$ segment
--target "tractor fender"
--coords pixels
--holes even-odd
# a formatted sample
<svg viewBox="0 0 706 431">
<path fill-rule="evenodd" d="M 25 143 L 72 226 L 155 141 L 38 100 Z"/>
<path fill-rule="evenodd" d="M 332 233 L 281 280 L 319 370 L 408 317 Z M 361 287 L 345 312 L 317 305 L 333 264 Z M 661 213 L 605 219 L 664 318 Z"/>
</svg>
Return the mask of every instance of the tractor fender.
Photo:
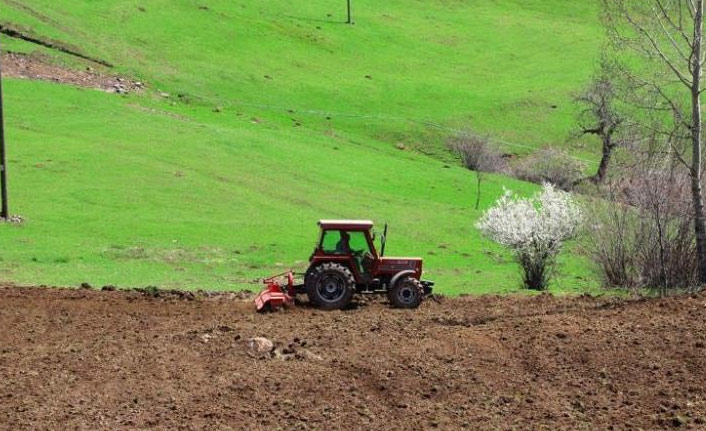
<svg viewBox="0 0 706 431">
<path fill-rule="evenodd" d="M 389 285 L 388 288 L 391 288 L 396 285 L 397 282 L 406 276 L 413 275 L 417 271 L 413 270 L 405 270 L 398 272 L 391 280 Z"/>
</svg>

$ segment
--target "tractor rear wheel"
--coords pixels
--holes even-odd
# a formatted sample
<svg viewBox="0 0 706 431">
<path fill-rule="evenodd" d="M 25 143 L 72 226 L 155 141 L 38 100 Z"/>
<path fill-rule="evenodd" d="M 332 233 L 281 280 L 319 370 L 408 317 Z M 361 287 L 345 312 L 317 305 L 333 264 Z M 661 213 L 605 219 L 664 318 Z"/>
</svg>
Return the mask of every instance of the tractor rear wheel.
<svg viewBox="0 0 706 431">
<path fill-rule="evenodd" d="M 394 283 L 396 284 L 388 290 L 388 298 L 394 308 L 412 309 L 418 307 L 422 301 L 423 295 L 423 287 L 419 280 L 411 277 L 406 277 Z"/>
<path fill-rule="evenodd" d="M 307 279 L 306 288 L 306 292 L 310 302 L 318 308 L 326 310 L 342 309 L 349 305 L 355 292 L 355 280 L 351 271 L 346 267 L 342 265 L 334 263 L 325 263 L 313 268 Z"/>
</svg>

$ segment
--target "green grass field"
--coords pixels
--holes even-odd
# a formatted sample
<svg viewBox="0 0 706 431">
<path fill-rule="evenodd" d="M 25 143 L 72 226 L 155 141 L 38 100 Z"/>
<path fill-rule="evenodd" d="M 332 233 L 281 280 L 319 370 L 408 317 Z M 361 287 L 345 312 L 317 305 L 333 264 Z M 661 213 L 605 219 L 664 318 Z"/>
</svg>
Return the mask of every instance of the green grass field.
<svg viewBox="0 0 706 431">
<path fill-rule="evenodd" d="M 474 210 L 475 174 L 458 167 L 442 144 L 451 130 L 466 128 L 504 141 L 505 151 L 522 154 L 544 145 L 565 145 L 574 113 L 570 96 L 589 81 L 601 42 L 597 3 L 547 0 L 491 2 L 354 0 L 356 25 L 344 25 L 345 2 L 328 0 L 248 2 L 219 0 L 116 0 L 112 2 L 43 0 L 0 0 L 0 21 L 79 47 L 84 52 L 116 64 L 114 71 L 147 82 L 148 92 L 122 96 L 46 82 L 9 79 L 4 82 L 12 212 L 24 216 L 25 224 L 0 226 L 0 280 L 29 284 L 74 285 L 80 283 L 213 289 L 254 288 L 248 281 L 291 267 L 303 269 L 317 235 L 316 221 L 321 218 L 364 218 L 390 224 L 389 254 L 424 256 L 428 278 L 436 280 L 441 293 L 509 292 L 518 289 L 519 277 L 508 253 L 480 238 L 472 224 L 506 187 L 527 195 L 538 187 L 496 175 L 488 178 L 483 187 L 481 211 Z M 574 253 L 562 257 L 561 274 L 552 289 L 558 292 L 587 291 L 598 284 L 585 259 Z M 77 68 L 87 63 L 2 36 L 4 50 L 28 52 L 38 50 Z M 576 157 L 596 160 L 595 142 L 570 147 Z"/>
</svg>

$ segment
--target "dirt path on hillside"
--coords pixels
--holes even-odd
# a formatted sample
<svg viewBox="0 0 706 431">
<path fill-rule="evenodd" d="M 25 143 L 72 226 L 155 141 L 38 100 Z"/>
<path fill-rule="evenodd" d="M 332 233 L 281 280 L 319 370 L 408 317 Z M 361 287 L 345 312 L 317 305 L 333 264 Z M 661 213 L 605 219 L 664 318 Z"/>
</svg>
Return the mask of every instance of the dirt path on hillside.
<svg viewBox="0 0 706 431">
<path fill-rule="evenodd" d="M 6 53 L 2 54 L 3 77 L 17 78 L 48 81 L 88 88 L 99 89 L 107 92 L 123 94 L 135 91 L 142 91 L 145 87 L 143 83 L 122 77 L 101 73 L 90 67 L 83 70 L 76 70 L 52 63 L 47 56 L 39 54 Z"/>
<path fill-rule="evenodd" d="M 0 430 L 387 430 L 605 430 L 706 429 L 706 296 L 625 302 L 614 299 L 533 297 L 481 297 L 428 301 L 416 312 L 389 309 L 384 302 L 370 302 L 346 312 L 322 312 L 302 307 L 269 315 L 255 315 L 250 302 L 231 296 L 170 295 L 153 299 L 137 292 L 0 288 Z M 277 357 L 251 355 L 247 339 L 266 335 L 278 345 Z"/>
</svg>

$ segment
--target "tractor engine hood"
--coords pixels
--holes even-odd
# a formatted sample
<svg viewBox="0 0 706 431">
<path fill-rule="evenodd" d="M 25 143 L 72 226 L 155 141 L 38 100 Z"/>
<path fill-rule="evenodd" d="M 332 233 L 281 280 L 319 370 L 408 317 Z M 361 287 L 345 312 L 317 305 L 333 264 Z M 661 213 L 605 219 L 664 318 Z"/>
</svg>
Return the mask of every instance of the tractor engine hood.
<svg viewBox="0 0 706 431">
<path fill-rule="evenodd" d="M 380 261 L 379 271 L 387 273 L 396 273 L 405 270 L 414 270 L 418 277 L 420 276 L 422 271 L 422 265 L 423 261 L 421 258 L 411 257 L 382 257 Z"/>
</svg>

